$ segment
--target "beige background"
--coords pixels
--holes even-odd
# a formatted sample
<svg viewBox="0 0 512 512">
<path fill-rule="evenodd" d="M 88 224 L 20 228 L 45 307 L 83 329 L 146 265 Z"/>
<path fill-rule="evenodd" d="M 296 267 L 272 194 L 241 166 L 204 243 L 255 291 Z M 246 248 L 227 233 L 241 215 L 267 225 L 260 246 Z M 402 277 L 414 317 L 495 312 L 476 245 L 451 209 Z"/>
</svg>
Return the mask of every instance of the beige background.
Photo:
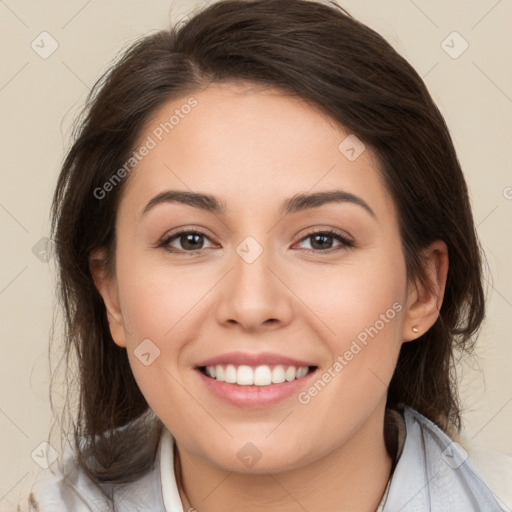
<svg viewBox="0 0 512 512">
<path fill-rule="evenodd" d="M 197 6 L 207 6 L 206 0 L 154 0 L 150 2 L 100 0 L 47 1 L 0 0 L 0 143 L 0 227 L 3 241 L 0 256 L 0 308 L 2 335 L 0 406 L 0 509 L 16 503 L 39 468 L 30 455 L 47 436 L 50 422 L 48 391 L 49 376 L 47 346 L 53 311 L 55 270 L 52 264 L 40 261 L 32 252 L 33 246 L 49 232 L 48 213 L 53 189 L 65 149 L 69 146 L 71 122 L 81 106 L 89 89 L 119 50 L 143 34 L 165 27 L 170 20 L 178 20 Z M 450 129 L 470 188 L 476 222 L 493 277 L 493 287 L 489 287 L 489 313 L 478 346 L 479 360 L 460 366 L 464 401 L 465 437 L 478 445 L 512 454 L 512 273 L 510 263 L 512 256 L 512 169 L 511 134 L 512 104 L 511 38 L 512 0 L 450 1 L 402 0 L 374 1 L 338 0 L 353 15 L 381 33 L 423 76 Z M 30 45 L 45 30 L 59 43 L 56 51 L 44 60 Z M 449 34 L 456 30 L 470 46 L 457 59 L 447 55 L 463 48 L 464 40 Z"/>
</svg>

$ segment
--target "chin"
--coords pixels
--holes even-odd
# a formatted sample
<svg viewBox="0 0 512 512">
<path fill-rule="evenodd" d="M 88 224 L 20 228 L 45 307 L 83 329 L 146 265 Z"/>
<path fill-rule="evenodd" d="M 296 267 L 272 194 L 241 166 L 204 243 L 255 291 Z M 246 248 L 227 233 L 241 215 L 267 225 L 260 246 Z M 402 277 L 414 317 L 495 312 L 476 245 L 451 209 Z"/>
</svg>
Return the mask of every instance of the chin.
<svg viewBox="0 0 512 512">
<path fill-rule="evenodd" d="M 212 452 L 211 447 L 203 457 L 209 459 L 212 464 L 226 471 L 247 474 L 255 474 L 278 473 L 294 469 L 314 461 L 320 455 L 316 452 L 307 455 L 297 451 L 298 442 L 289 437 L 291 445 L 285 446 L 278 440 L 271 441 L 267 439 L 255 437 L 253 442 L 246 437 L 243 441 L 241 438 L 230 439 L 228 445 L 222 444 Z"/>
</svg>

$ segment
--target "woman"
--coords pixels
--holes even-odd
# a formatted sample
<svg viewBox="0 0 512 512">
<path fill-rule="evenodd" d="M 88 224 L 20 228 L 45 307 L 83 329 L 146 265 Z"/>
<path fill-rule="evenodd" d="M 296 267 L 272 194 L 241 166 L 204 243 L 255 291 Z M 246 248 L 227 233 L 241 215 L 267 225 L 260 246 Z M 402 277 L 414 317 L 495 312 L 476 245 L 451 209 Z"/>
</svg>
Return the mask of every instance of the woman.
<svg viewBox="0 0 512 512">
<path fill-rule="evenodd" d="M 135 44 L 93 89 L 77 137 L 64 163 L 55 193 L 52 213 L 66 325 L 67 355 L 78 356 L 79 399 L 72 452 L 56 473 L 37 482 L 28 502 L 33 510 L 205 511 L 237 510 L 490 511 L 507 510 L 494 489 L 484 480 L 457 439 L 462 419 L 451 365 L 455 353 L 470 351 L 484 315 L 480 252 L 463 175 L 446 125 L 420 77 L 378 34 L 350 17 L 342 8 L 304 0 L 226 0 L 206 8 L 179 28 L 150 35 Z"/>
</svg>

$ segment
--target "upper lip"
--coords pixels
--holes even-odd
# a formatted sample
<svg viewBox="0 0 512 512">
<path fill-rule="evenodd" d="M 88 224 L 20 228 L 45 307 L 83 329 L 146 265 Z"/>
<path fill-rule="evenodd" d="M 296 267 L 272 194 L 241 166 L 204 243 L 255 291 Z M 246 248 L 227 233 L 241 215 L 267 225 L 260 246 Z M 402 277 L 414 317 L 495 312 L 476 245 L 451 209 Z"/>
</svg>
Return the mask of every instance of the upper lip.
<svg viewBox="0 0 512 512">
<path fill-rule="evenodd" d="M 268 352 L 254 353 L 231 352 L 210 358 L 197 363 L 196 368 L 211 366 L 231 364 L 238 366 L 241 365 L 253 366 L 254 367 L 262 365 L 285 365 L 299 367 L 315 366 L 312 363 L 282 355 Z"/>
</svg>

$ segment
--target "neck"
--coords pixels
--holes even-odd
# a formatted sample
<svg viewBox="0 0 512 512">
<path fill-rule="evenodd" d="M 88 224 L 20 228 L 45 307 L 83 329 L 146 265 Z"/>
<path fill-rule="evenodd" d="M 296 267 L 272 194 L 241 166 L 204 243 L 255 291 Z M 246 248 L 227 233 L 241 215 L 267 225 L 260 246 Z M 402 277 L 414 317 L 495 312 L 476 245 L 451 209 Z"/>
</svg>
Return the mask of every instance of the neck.
<svg viewBox="0 0 512 512">
<path fill-rule="evenodd" d="M 301 509 L 310 511 L 329 510 L 360 512 L 375 512 L 385 491 L 392 467 L 392 461 L 386 450 L 384 439 L 384 409 L 378 414 L 372 415 L 362 428 L 347 442 L 310 464 L 282 472 L 258 474 L 236 473 L 208 464 L 202 459 L 178 446 L 175 452 L 175 468 L 179 491 L 185 511 L 193 509 L 199 512 L 222 512 L 243 510 L 249 512 L 265 509 L 278 510 L 282 512 L 295 512 Z"/>
</svg>

